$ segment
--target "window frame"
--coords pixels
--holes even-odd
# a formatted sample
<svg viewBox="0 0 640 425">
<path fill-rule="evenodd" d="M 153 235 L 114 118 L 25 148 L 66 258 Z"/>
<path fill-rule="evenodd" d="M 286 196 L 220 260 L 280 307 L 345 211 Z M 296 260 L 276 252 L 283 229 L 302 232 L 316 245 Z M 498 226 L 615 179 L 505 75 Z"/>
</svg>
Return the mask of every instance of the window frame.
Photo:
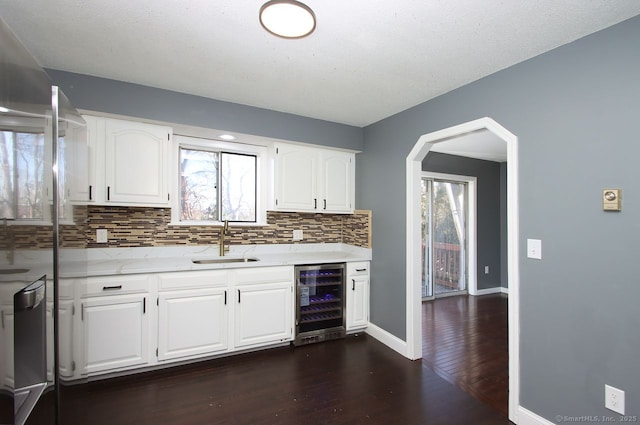
<svg viewBox="0 0 640 425">
<path fill-rule="evenodd" d="M 221 226 L 224 222 L 216 220 L 181 220 L 180 201 L 180 148 L 245 155 L 251 155 L 256 157 L 256 186 L 255 190 L 256 204 L 256 222 L 229 221 L 230 226 L 266 226 L 266 220 L 268 176 L 267 175 L 267 147 L 237 142 L 228 142 L 220 140 L 174 134 L 171 158 L 172 165 L 171 170 L 171 199 L 170 203 L 171 211 L 171 225 L 188 226 Z"/>
<path fill-rule="evenodd" d="M 24 134 L 43 135 L 43 161 L 41 173 L 42 183 L 42 201 L 39 209 L 41 214 L 40 218 L 10 218 L 0 217 L 0 219 L 4 221 L 9 225 L 49 226 L 52 224 L 51 211 L 51 207 L 53 204 L 52 193 L 52 170 L 51 166 L 52 162 L 52 153 L 50 147 L 51 128 L 47 125 L 43 129 L 39 126 L 35 124 L 32 126 L 13 127 L 9 129 L 0 129 L 0 131 L 13 133 L 14 135 L 19 133 Z M 14 205 L 14 212 L 16 206 Z"/>
</svg>

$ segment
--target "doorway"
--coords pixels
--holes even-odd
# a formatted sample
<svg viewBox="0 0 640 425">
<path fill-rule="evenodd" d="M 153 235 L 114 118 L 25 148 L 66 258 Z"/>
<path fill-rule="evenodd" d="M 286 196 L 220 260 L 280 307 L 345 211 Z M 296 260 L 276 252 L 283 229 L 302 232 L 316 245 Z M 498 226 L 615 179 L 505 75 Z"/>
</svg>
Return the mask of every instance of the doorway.
<svg viewBox="0 0 640 425">
<path fill-rule="evenodd" d="M 465 181 L 439 179 L 426 173 L 421 178 L 422 242 L 422 301 L 446 296 L 467 294 L 468 290 L 467 286 L 468 276 L 468 255 L 467 244 L 469 205 L 468 186 Z"/>
<path fill-rule="evenodd" d="M 518 265 L 519 253 L 518 194 L 518 138 L 491 118 L 486 117 L 421 136 L 406 159 L 406 313 L 406 356 L 411 359 L 422 358 L 422 278 L 421 245 L 422 241 L 421 226 L 421 208 L 420 201 L 422 162 L 429 151 L 439 143 L 480 132 L 494 136 L 494 142 L 507 145 L 507 230 L 508 236 L 507 249 L 509 300 L 508 306 L 509 358 L 509 420 L 518 424 L 520 376 L 519 361 L 519 269 Z"/>
</svg>

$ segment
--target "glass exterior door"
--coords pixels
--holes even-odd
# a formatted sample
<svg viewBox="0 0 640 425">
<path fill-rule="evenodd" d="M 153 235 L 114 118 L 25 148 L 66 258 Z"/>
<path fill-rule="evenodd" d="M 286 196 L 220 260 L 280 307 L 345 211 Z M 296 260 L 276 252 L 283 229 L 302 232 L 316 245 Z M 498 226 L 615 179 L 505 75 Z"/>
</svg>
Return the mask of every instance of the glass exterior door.
<svg viewBox="0 0 640 425">
<path fill-rule="evenodd" d="M 431 298 L 466 291 L 466 224 L 467 213 L 466 200 L 466 183 L 439 180 L 422 178 L 422 262 L 423 266 L 422 281 L 422 298 Z"/>
</svg>

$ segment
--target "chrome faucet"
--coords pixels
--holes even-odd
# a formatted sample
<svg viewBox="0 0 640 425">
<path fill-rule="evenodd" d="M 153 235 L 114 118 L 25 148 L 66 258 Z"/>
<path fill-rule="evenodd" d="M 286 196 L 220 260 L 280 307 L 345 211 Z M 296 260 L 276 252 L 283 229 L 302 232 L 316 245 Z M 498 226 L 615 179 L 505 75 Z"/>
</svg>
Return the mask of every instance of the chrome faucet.
<svg viewBox="0 0 640 425">
<path fill-rule="evenodd" d="M 229 224 L 227 220 L 225 220 L 222 229 L 220 230 L 219 241 L 219 255 L 224 257 L 225 253 L 229 251 L 229 246 L 225 247 L 225 237 L 226 233 L 228 230 Z"/>
</svg>

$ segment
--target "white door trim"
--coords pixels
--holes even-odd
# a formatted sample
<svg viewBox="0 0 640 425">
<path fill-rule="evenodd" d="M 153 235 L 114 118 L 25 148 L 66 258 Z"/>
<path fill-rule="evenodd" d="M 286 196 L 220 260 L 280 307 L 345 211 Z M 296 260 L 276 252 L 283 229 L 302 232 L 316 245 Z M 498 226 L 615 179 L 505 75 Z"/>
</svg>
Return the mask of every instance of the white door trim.
<svg viewBox="0 0 640 425">
<path fill-rule="evenodd" d="M 478 295 L 477 290 L 477 220 L 477 177 L 449 174 L 424 171 L 420 177 L 430 179 L 443 180 L 467 184 L 467 197 L 468 205 L 466 205 L 468 212 L 466 220 L 467 225 L 466 244 L 465 248 L 467 251 L 467 290 L 470 295 Z"/>
<path fill-rule="evenodd" d="M 508 306 L 509 336 L 509 420 L 518 424 L 520 377 L 519 346 L 520 325 L 519 318 L 519 263 L 518 162 L 518 138 L 492 119 L 487 117 L 458 125 L 421 136 L 406 159 L 406 321 L 407 343 L 405 356 L 411 359 L 422 358 L 421 288 L 421 263 L 420 252 L 421 242 L 420 181 L 422 174 L 422 162 L 433 144 L 479 130 L 488 130 L 507 143 L 507 218 L 508 240 L 508 273 L 509 301 Z"/>
</svg>

